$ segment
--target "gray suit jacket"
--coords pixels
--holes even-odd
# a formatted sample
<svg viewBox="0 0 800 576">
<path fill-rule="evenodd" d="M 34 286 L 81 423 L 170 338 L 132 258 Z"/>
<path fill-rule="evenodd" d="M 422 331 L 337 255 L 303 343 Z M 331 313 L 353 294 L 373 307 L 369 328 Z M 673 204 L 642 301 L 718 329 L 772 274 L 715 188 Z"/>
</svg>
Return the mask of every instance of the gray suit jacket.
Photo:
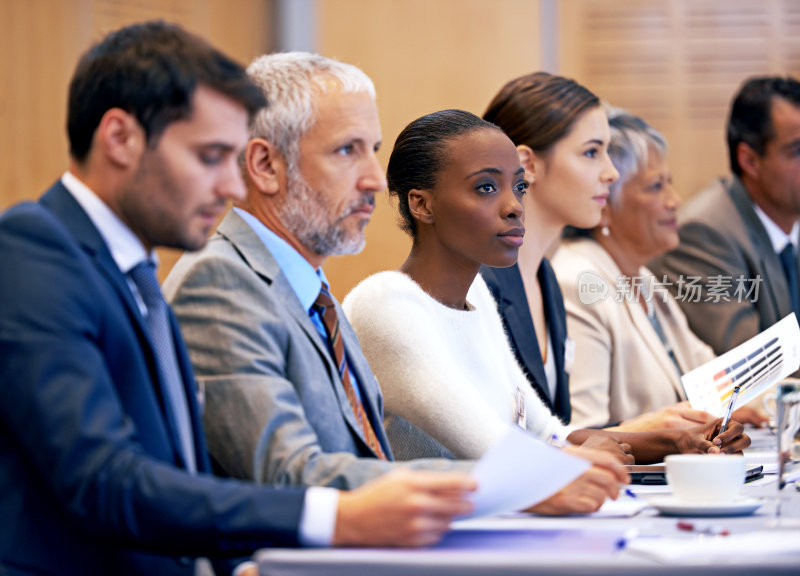
<svg viewBox="0 0 800 576">
<path fill-rule="evenodd" d="M 649 264 L 659 279 L 665 273 L 673 284 L 671 288 L 687 317 L 693 331 L 719 354 L 723 353 L 769 327 L 792 312 L 788 286 L 779 258 L 774 251 L 768 235 L 754 210 L 752 201 L 737 177 L 717 180 L 691 200 L 679 212 L 680 246 Z M 704 290 L 698 302 L 677 296 L 679 276 L 701 278 L 701 283 L 707 286 L 710 277 L 720 276 L 733 279 L 733 286 L 728 290 L 729 302 L 704 301 L 713 295 Z M 761 278 L 757 298 L 738 298 L 735 292 L 736 280 L 739 276 L 750 279 Z"/>
<path fill-rule="evenodd" d="M 300 303 L 282 271 L 259 237 L 239 215 L 231 211 L 223 220 L 204 251 L 182 256 L 162 287 L 180 322 L 199 384 L 205 388 L 205 423 L 209 451 L 217 471 L 229 476 L 280 485 L 322 485 L 345 489 L 354 488 L 397 466 L 431 469 L 468 469 L 468 464 L 435 459 L 398 464 L 379 460 L 367 444 L 343 388 L 338 371 L 323 340 Z M 364 405 L 384 451 L 391 460 L 392 452 L 381 424 L 383 412 L 380 388 L 363 354 L 357 339 L 337 302 L 342 337 L 347 351 L 349 367 L 358 379 Z"/>
</svg>

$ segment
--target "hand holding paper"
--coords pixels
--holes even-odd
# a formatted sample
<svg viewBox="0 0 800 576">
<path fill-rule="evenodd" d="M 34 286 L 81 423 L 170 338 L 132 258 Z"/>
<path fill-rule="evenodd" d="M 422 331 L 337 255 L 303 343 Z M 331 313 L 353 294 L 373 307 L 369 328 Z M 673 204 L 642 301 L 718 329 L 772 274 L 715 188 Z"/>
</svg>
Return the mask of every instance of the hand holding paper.
<svg viewBox="0 0 800 576">
<path fill-rule="evenodd" d="M 586 513 L 595 511 L 603 502 L 606 496 L 616 497 L 620 484 L 628 480 L 624 469 L 610 454 L 573 447 L 566 449 L 582 458 L 576 457 L 546 444 L 516 427 L 511 427 L 505 436 L 488 450 L 472 470 L 472 474 L 478 483 L 478 489 L 473 498 L 475 510 L 469 517 L 511 512 L 528 509 L 535 505 L 534 512 L 546 514 Z M 584 457 L 590 457 L 594 465 Z"/>
</svg>

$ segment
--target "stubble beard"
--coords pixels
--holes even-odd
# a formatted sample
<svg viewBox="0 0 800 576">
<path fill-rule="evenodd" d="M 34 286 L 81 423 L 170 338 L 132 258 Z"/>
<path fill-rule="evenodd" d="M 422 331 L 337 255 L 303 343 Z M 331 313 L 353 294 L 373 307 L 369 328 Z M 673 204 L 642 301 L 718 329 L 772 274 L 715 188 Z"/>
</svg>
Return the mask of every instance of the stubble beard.
<svg viewBox="0 0 800 576">
<path fill-rule="evenodd" d="M 343 222 L 350 212 L 350 207 L 342 214 L 331 215 L 331 209 L 323 195 L 313 190 L 296 170 L 289 167 L 287 180 L 288 192 L 285 199 L 278 208 L 278 215 L 282 222 L 304 247 L 314 253 L 324 257 L 359 253 L 365 245 L 364 229 L 368 221 L 361 222 L 357 231 L 348 235 L 348 231 Z"/>
</svg>

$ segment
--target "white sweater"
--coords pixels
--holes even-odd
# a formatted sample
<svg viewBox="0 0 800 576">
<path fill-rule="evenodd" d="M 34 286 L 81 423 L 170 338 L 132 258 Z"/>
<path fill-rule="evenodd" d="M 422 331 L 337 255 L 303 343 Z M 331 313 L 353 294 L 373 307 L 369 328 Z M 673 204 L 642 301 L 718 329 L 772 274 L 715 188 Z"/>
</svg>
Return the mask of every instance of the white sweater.
<svg viewBox="0 0 800 576">
<path fill-rule="evenodd" d="M 477 459 L 517 421 L 517 389 L 524 395 L 526 410 L 525 427 L 543 440 L 564 439 L 573 429 L 562 424 L 539 399 L 528 383 L 511 350 L 493 299 L 482 278 L 478 276 L 468 292 L 469 311 L 454 310 L 436 301 L 408 276 L 399 272 L 382 272 L 365 279 L 344 299 L 343 307 L 359 338 L 363 351 L 380 383 L 384 398 L 390 442 L 398 458 L 409 458 L 442 455 L 430 446 L 428 434 L 458 459 Z M 394 434 L 391 419 L 397 415 L 419 429 L 415 434 L 404 433 Z"/>
</svg>

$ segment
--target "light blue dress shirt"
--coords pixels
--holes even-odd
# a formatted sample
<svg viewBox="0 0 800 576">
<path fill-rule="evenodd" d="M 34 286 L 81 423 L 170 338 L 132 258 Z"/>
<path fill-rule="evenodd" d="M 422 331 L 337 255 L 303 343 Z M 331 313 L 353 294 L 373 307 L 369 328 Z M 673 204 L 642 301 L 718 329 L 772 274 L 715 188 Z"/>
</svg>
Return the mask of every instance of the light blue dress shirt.
<svg viewBox="0 0 800 576">
<path fill-rule="evenodd" d="M 327 334 L 320 314 L 312 307 L 318 296 L 323 283 L 328 287 L 328 282 L 321 268 L 316 269 L 295 249 L 266 226 L 254 216 L 240 208 L 232 208 L 236 213 L 243 218 L 261 240 L 273 256 L 311 320 L 324 342 L 328 342 Z M 350 370 L 350 379 L 356 394 L 361 402 L 361 394 L 357 378 L 354 372 Z M 345 347 L 345 359 L 348 354 Z"/>
</svg>

